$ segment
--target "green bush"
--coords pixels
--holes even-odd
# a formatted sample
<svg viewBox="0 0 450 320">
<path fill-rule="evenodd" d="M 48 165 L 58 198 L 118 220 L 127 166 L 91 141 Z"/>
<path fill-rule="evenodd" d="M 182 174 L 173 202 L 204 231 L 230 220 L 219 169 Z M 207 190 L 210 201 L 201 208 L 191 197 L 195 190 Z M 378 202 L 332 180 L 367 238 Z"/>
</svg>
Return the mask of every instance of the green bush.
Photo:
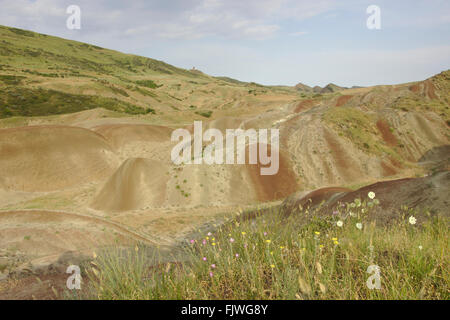
<svg viewBox="0 0 450 320">
<path fill-rule="evenodd" d="M 210 118 L 212 116 L 213 112 L 214 111 L 196 111 L 195 114 L 197 114 L 206 118 Z"/>
<path fill-rule="evenodd" d="M 103 108 L 114 111 L 132 114 L 140 114 L 155 113 L 152 108 L 147 109 L 116 99 L 97 96 L 71 94 L 53 90 L 40 89 L 34 89 L 19 87 L 0 88 L 0 118 L 4 118 L 14 116 L 44 116 L 48 115 L 72 113 L 97 108 Z"/>
<path fill-rule="evenodd" d="M 141 86 L 149 88 L 154 89 L 161 87 L 160 85 L 157 85 L 154 81 L 150 80 L 139 80 L 135 83 Z"/>
</svg>

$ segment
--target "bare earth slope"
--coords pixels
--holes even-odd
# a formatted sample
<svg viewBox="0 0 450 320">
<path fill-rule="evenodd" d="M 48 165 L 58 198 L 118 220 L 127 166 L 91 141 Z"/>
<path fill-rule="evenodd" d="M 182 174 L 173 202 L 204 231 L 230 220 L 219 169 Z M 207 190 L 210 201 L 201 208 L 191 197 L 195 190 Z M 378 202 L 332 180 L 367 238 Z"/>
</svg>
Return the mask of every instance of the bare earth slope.
<svg viewBox="0 0 450 320">
<path fill-rule="evenodd" d="M 75 186 L 90 181 L 94 181 L 103 179 L 110 175 L 117 163 L 115 156 L 111 148 L 103 137 L 91 131 L 82 128 L 59 126 L 39 126 L 37 127 L 28 127 L 0 130 L 0 185 L 6 190 L 31 191 L 53 191 Z"/>
<path fill-rule="evenodd" d="M 340 203 L 348 203 L 352 202 L 356 199 L 367 199 L 368 192 L 374 192 L 377 198 L 380 202 L 380 206 L 376 211 L 372 212 L 372 218 L 381 222 L 388 223 L 399 218 L 408 213 L 401 207 L 421 209 L 423 214 L 418 216 L 419 221 L 428 218 L 427 214 L 435 215 L 440 214 L 448 217 L 450 213 L 448 209 L 450 202 L 448 198 L 448 190 L 450 190 L 450 172 L 446 171 L 442 171 L 427 177 L 417 178 L 407 178 L 380 182 L 363 187 L 355 191 L 342 188 L 323 188 L 306 194 L 295 194 L 286 199 L 282 205 L 282 210 L 286 216 L 293 214 L 299 214 L 299 206 L 312 209 L 318 208 L 318 213 L 329 215 L 338 207 Z"/>
<path fill-rule="evenodd" d="M 166 187 L 168 180 L 168 174 L 167 167 L 157 161 L 139 158 L 129 159 L 121 165 L 121 166 L 109 179 L 94 200 L 91 206 L 92 208 L 108 212 L 132 210 L 146 206 L 159 207 L 163 204 L 166 198 Z"/>
<path fill-rule="evenodd" d="M 0 26 L 0 254 L 2 277 L 17 268 L 17 263 L 52 258 L 56 260 L 65 251 L 87 251 L 117 243 L 127 245 L 134 241 L 145 241 L 161 245 L 175 245 L 191 232 L 242 209 L 275 205 L 293 193 L 286 204 L 293 202 L 293 206 L 326 202 L 331 209 L 338 201 L 362 195 L 370 189 L 376 192 L 387 218 L 394 216 L 397 201 L 410 206 L 422 206 L 447 213 L 448 174 L 450 154 L 450 70 L 421 81 L 399 85 L 346 89 L 331 85 L 322 93 L 279 86 L 265 86 L 237 81 L 226 77 L 212 77 L 197 71 L 180 69 L 156 60 L 129 55 L 85 44 Z M 203 129 L 216 128 L 225 134 L 226 129 L 280 129 L 280 169 L 276 175 L 261 176 L 261 165 L 174 165 L 170 156 L 175 142 L 171 141 L 171 132 L 180 127 L 192 132 L 194 119 L 203 121 Z"/>
</svg>

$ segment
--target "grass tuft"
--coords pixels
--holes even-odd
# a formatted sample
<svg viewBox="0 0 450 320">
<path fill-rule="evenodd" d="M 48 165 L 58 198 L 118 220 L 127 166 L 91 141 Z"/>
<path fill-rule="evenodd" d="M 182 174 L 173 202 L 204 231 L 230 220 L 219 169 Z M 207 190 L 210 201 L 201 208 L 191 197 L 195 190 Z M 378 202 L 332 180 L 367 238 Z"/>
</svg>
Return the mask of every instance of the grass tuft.
<svg viewBox="0 0 450 320">
<path fill-rule="evenodd" d="M 316 218 L 314 213 L 300 207 L 298 213 L 283 219 L 278 211 L 260 216 L 253 220 L 238 222 L 238 219 L 229 220 L 227 224 L 196 239 L 189 239 L 186 251 L 189 259 L 182 263 L 166 263 L 155 266 L 139 246 L 125 254 L 110 249 L 97 257 L 88 273 L 91 287 L 89 298 L 108 299 L 449 299 L 448 224 L 444 217 L 427 220 L 419 226 L 414 218 L 420 214 L 412 209 L 405 209 L 397 221 L 381 226 L 366 217 L 380 202 L 368 198 L 344 204 L 325 218 Z M 378 266 L 380 273 L 380 289 L 371 289 L 366 285 L 370 275 L 370 266 Z"/>
</svg>

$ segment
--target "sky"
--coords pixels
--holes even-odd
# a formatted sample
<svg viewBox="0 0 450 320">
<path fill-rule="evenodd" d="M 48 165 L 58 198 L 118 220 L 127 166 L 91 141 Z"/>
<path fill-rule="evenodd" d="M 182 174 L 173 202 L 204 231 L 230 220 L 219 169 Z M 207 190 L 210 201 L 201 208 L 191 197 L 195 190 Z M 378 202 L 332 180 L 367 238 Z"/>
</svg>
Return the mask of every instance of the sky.
<svg viewBox="0 0 450 320">
<path fill-rule="evenodd" d="M 226 76 L 240 80 L 268 85 L 294 85 L 300 82 L 312 86 L 333 83 L 343 86 L 365 86 L 381 84 L 391 84 L 422 80 L 450 68 L 450 1 L 444 0 L 207 0 L 16 0 L 0 0 L 0 24 L 89 43 L 107 48 L 157 59 L 179 67 L 189 69 L 193 67 L 213 76 Z M 81 11 L 81 30 L 69 30 L 65 23 L 70 15 L 66 11 L 70 5 L 78 5 Z M 373 13 L 367 13 L 367 9 L 371 4 L 380 8 L 380 29 L 369 29 L 366 22 Z"/>
</svg>

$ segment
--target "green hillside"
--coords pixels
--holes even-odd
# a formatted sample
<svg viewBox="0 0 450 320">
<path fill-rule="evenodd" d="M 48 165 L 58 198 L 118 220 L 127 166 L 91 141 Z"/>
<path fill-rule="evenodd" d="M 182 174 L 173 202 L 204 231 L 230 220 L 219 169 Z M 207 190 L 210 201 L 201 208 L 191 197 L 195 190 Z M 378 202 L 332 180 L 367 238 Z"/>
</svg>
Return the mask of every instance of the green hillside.
<svg viewBox="0 0 450 320">
<path fill-rule="evenodd" d="M 175 67 L 158 60 L 122 53 L 87 44 L 19 29 L 0 26 L 0 118 L 19 116 L 40 116 L 70 113 L 99 107 L 128 114 L 145 114 L 172 119 L 171 112 L 188 119 L 201 118 L 201 114 L 216 114 L 215 109 L 226 109 L 228 104 L 237 101 L 244 101 L 243 108 L 247 107 L 246 100 L 256 100 L 254 104 L 260 104 L 259 95 L 274 94 L 296 98 L 295 90 L 268 88 L 252 83 L 247 83 L 224 77 L 211 77 L 198 70 L 187 70 Z"/>
</svg>

